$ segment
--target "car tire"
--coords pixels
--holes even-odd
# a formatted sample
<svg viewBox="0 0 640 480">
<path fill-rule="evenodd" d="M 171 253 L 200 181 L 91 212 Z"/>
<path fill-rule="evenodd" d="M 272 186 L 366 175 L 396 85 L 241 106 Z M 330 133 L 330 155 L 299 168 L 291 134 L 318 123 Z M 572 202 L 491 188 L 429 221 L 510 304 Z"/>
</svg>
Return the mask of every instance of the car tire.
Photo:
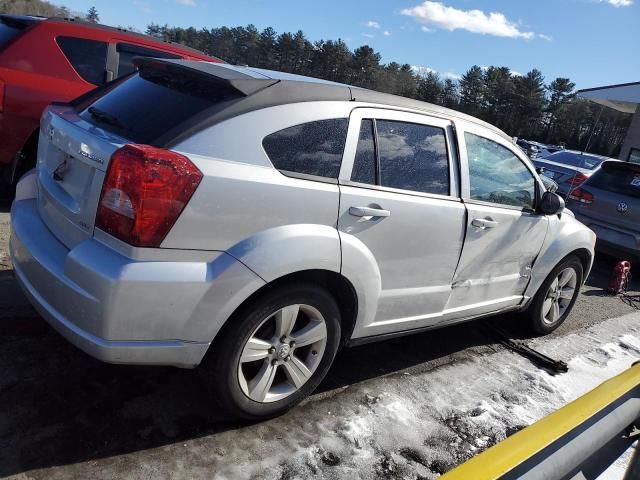
<svg viewBox="0 0 640 480">
<path fill-rule="evenodd" d="M 539 289 L 526 312 L 530 322 L 530 326 L 533 332 L 539 335 L 545 335 L 554 331 L 566 320 L 572 309 L 579 294 L 583 279 L 583 265 L 576 256 L 571 255 L 562 260 L 547 277 Z"/>
<path fill-rule="evenodd" d="M 250 420 L 261 420 L 282 414 L 312 393 L 322 381 L 331 366 L 340 343 L 341 333 L 340 312 L 335 300 L 326 290 L 312 284 L 303 283 L 281 286 L 265 292 L 232 317 L 222 333 L 214 342 L 199 369 L 200 377 L 214 399 L 228 412 L 238 417 Z M 290 333 L 286 334 L 287 324 L 291 324 Z M 316 339 L 314 343 L 306 345 L 301 344 Z M 300 339 L 300 345 L 295 344 L 295 339 Z"/>
</svg>

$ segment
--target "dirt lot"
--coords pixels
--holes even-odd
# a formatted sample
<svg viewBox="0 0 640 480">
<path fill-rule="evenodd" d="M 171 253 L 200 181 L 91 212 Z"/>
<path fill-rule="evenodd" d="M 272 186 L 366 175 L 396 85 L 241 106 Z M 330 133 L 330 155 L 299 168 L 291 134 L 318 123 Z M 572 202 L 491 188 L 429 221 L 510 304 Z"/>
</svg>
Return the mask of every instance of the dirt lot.
<svg viewBox="0 0 640 480">
<path fill-rule="evenodd" d="M 304 478 L 311 476 L 334 478 L 345 476 L 347 465 L 366 465 L 366 471 L 384 478 L 430 478 L 465 458 L 420 460 L 430 446 L 427 438 L 399 450 L 373 442 L 371 459 L 361 458 L 360 464 L 352 459 L 366 450 L 354 439 L 353 453 L 344 452 L 344 445 L 319 442 L 320 437 L 332 438 L 333 430 L 345 427 L 341 438 L 357 438 L 358 423 L 349 422 L 351 412 L 375 412 L 377 402 L 390 412 L 402 388 L 398 382 L 407 377 L 418 383 L 433 382 L 447 367 L 472 363 L 480 356 L 507 355 L 478 325 L 473 323 L 342 351 L 319 393 L 284 417 L 255 425 L 228 421 L 206 398 L 193 371 L 165 368 L 132 367 L 107 365 L 94 360 L 74 348 L 52 331 L 27 303 L 14 280 L 8 255 L 9 215 L 6 208 L 0 212 L 0 477 L 29 478 L 216 478 Z M 594 349 L 598 341 L 598 324 L 604 320 L 637 311 L 633 303 L 603 292 L 614 259 L 600 258 L 569 320 L 553 335 L 537 342 L 555 342 L 552 350 L 562 357 L 563 338 L 578 334 L 589 340 Z M 523 337 L 515 317 L 492 319 L 507 328 L 513 337 Z M 448 439 L 455 446 L 464 435 L 454 415 Z M 523 372 L 527 362 L 514 355 L 513 368 Z M 464 451 L 476 451 L 491 443 L 491 434 L 483 433 L 487 441 Z M 322 417 L 337 418 L 336 423 L 324 425 Z M 299 456 L 303 443 L 312 454 Z M 259 470 L 249 468 L 249 462 L 261 465 Z M 639 284 L 634 282 L 632 295 L 637 295 Z M 420 402 L 420 395 L 415 394 L 412 402 Z M 352 468 L 355 477 L 365 475 Z M 572 354 L 579 355 L 577 343 Z M 505 433 L 497 432 L 496 441 Z"/>
</svg>

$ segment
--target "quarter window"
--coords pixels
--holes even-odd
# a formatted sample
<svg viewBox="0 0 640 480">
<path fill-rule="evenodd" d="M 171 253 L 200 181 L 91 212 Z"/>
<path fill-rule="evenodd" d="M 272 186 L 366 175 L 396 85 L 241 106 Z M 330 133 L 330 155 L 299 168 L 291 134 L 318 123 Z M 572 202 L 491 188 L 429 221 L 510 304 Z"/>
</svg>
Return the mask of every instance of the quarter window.
<svg viewBox="0 0 640 480">
<path fill-rule="evenodd" d="M 511 206 L 526 208 L 533 208 L 535 203 L 535 181 L 533 175 L 520 159 L 508 149 L 498 143 L 470 133 L 465 132 L 465 140 L 469 165 L 470 191 L 471 199 Z"/>
<path fill-rule="evenodd" d="M 86 81 L 99 86 L 105 82 L 105 71 L 107 55 L 107 43 L 93 40 L 71 37 L 58 37 L 57 42 L 66 57 L 76 72 Z"/>
<path fill-rule="evenodd" d="M 441 128 L 418 124 L 384 120 L 376 120 L 378 154 L 380 166 L 380 184 L 387 187 L 443 195 L 449 195 L 449 171 L 445 131 Z"/>
<path fill-rule="evenodd" d="M 269 158 L 277 169 L 285 171 L 330 178 L 337 178 L 338 176 L 346 139 L 348 121 L 346 118 L 315 121 L 298 125 L 284 129 L 266 136 L 263 140 L 263 146 Z"/>
</svg>

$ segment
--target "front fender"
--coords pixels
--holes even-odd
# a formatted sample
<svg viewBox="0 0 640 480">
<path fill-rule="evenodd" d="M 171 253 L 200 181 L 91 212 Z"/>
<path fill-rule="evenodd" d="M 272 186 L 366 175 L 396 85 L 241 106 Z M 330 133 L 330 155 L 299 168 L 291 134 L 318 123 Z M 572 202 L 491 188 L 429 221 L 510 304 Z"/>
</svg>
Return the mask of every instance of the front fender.
<svg viewBox="0 0 640 480">
<path fill-rule="evenodd" d="M 587 278 L 593 262 L 596 237 L 595 233 L 569 214 L 564 213 L 559 216 L 553 216 L 549 218 L 549 229 L 540 253 L 532 269 L 531 280 L 524 295 L 530 298 L 534 296 L 548 275 L 559 262 L 568 255 L 578 250 L 587 250 L 590 255 L 590 261 L 588 267 L 585 271 L 583 281 Z"/>
</svg>

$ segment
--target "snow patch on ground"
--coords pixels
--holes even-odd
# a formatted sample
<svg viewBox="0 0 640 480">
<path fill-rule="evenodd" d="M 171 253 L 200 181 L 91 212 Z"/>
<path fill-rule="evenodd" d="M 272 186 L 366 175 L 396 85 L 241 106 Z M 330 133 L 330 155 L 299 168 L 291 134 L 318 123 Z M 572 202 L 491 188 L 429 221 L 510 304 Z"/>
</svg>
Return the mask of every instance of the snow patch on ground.
<svg viewBox="0 0 640 480">
<path fill-rule="evenodd" d="M 282 479 L 323 478 L 411 478 L 432 479 L 580 396 L 629 367 L 640 355 L 639 315 L 631 315 L 604 322 L 581 332 L 553 339 L 532 341 L 532 345 L 553 357 L 567 361 L 570 372 L 554 376 L 537 368 L 519 355 L 503 350 L 420 374 L 396 374 L 352 386 L 335 397 L 314 400 L 281 418 L 241 430 L 242 444 L 228 445 L 216 466 L 217 478 L 278 478 Z"/>
</svg>

